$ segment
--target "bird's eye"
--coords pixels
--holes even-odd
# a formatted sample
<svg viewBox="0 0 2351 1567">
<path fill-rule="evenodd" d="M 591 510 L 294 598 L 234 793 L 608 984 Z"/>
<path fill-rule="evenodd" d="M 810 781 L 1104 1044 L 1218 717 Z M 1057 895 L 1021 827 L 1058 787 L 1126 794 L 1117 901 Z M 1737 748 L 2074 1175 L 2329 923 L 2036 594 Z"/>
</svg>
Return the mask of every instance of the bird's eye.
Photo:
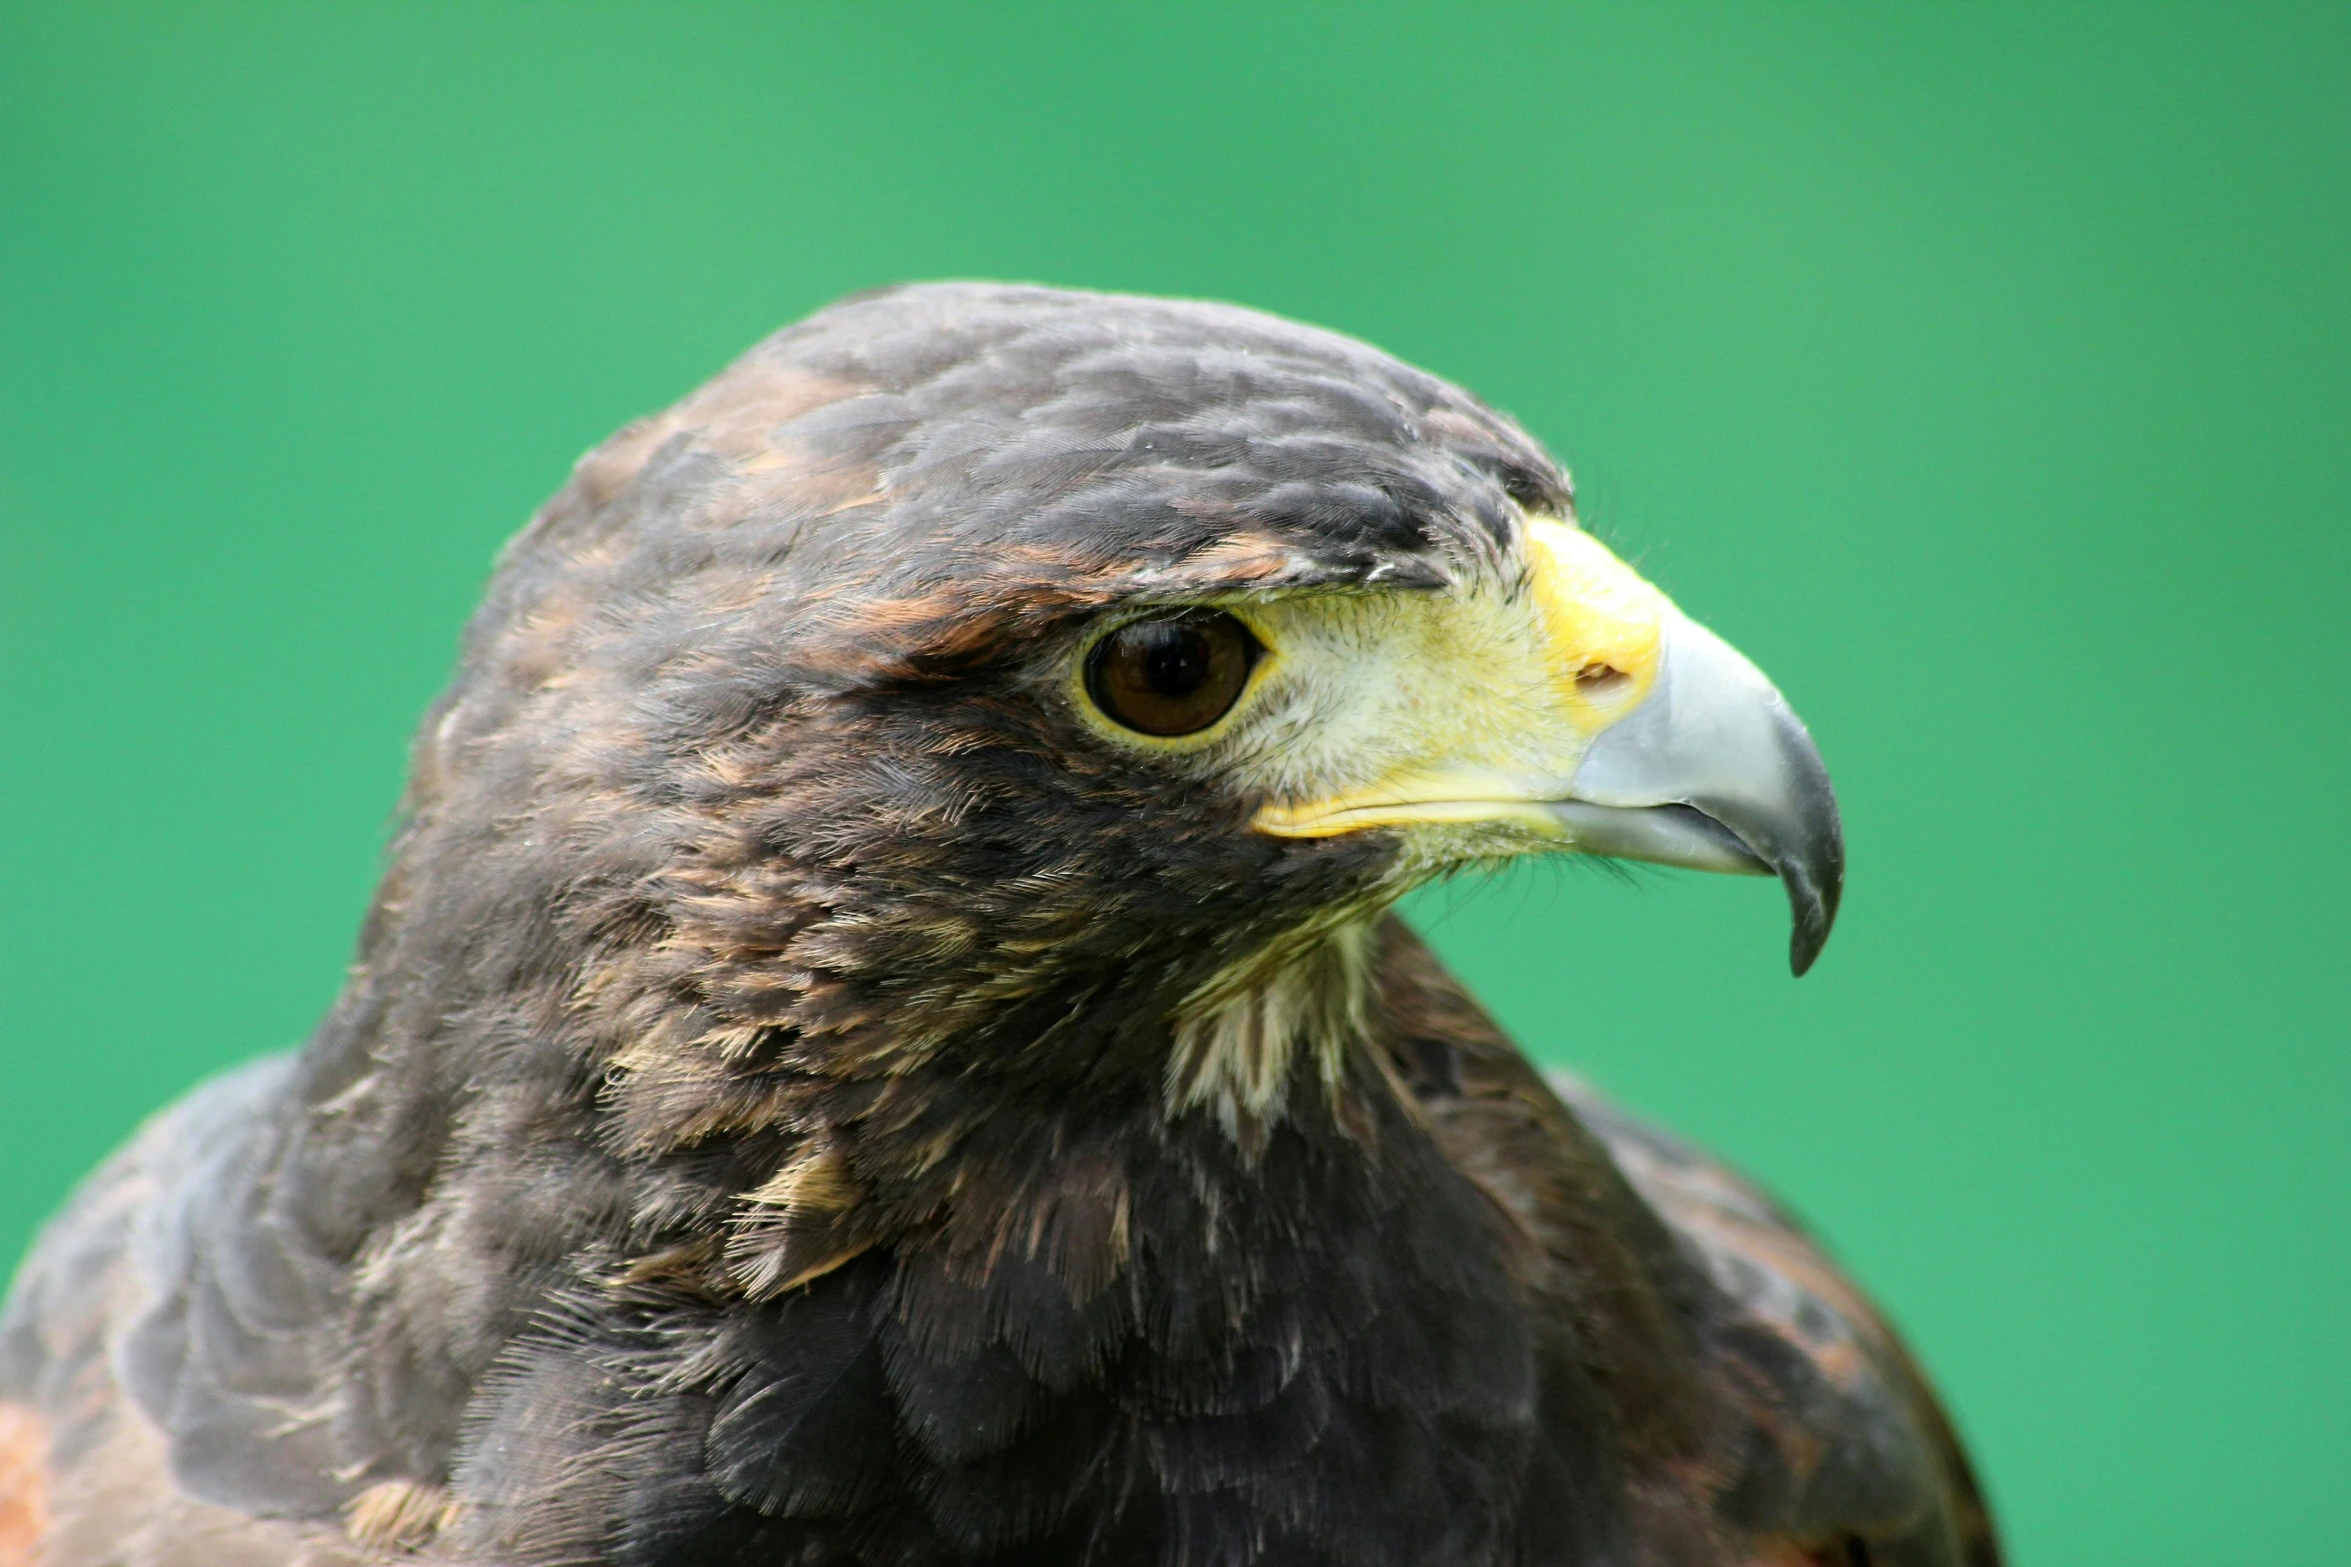
<svg viewBox="0 0 2351 1567">
<path fill-rule="evenodd" d="M 1242 692 L 1261 645 L 1234 616 L 1210 610 L 1129 623 L 1098 641 L 1087 658 L 1086 684 L 1089 695 L 1105 714 L 1125 727 L 1153 736 L 1182 736 L 1207 728 L 1230 710 Z"/>
</svg>

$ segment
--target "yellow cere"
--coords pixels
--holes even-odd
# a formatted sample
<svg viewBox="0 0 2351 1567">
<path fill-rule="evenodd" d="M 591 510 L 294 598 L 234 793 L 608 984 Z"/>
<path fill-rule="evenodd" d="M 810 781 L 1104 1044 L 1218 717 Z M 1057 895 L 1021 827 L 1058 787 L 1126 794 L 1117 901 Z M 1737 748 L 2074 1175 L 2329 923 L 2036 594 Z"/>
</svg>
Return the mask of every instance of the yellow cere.
<svg viewBox="0 0 2351 1567">
<path fill-rule="evenodd" d="M 1587 732 L 1596 732 L 1635 707 L 1655 681 L 1666 598 L 1590 535 L 1553 519 L 1529 519 L 1526 530 L 1532 588 L 1547 629 L 1556 682 L 1569 712 Z"/>
<path fill-rule="evenodd" d="M 1590 738 L 1639 706 L 1656 679 L 1667 599 L 1591 537 L 1566 523 L 1531 517 L 1526 524 L 1525 591 L 1506 581 L 1482 578 L 1441 594 L 1401 593 L 1288 601 L 1262 608 L 1268 642 L 1283 653 L 1283 701 L 1270 688 L 1265 740 L 1258 774 L 1273 801 L 1257 812 L 1252 825 L 1278 837 L 1324 837 L 1391 825 L 1452 828 L 1502 839 L 1557 838 L 1563 830 L 1541 803 L 1562 798 Z"/>
</svg>

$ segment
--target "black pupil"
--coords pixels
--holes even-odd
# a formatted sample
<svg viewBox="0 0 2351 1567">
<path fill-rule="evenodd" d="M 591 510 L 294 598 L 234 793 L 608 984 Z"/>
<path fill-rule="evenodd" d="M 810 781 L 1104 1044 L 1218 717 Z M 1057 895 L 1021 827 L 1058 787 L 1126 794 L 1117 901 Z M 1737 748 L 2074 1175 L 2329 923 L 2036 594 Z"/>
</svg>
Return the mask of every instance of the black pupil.
<svg viewBox="0 0 2351 1567">
<path fill-rule="evenodd" d="M 1196 692 L 1210 674 L 1210 652 L 1206 639 L 1197 629 L 1187 626 L 1153 626 L 1144 633 L 1150 639 L 1142 660 L 1146 680 L 1153 691 L 1166 697 L 1184 697 Z"/>
</svg>

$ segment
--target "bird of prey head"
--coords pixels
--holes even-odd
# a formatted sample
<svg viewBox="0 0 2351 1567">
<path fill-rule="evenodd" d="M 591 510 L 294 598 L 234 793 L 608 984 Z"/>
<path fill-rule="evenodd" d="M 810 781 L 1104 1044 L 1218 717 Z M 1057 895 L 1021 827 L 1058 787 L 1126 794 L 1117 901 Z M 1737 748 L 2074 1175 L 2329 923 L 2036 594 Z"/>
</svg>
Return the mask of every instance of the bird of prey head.
<svg viewBox="0 0 2351 1567">
<path fill-rule="evenodd" d="M 43 1241 L 0 1332 L 1 1471 L 55 1475 L 57 1563 L 212 1561 L 205 1540 L 259 1565 L 405 1552 L 513 1567 L 751 1563 L 1580 1567 L 1607 1562 L 1990 1567 L 1997 1557 L 1959 1450 L 1900 1346 L 1783 1216 L 1725 1172 L 1538 1076 L 1386 908 L 1427 877 L 1520 854 L 1580 853 L 1782 878 L 1802 973 L 1834 919 L 1843 854 L 1834 799 L 1806 731 L 1759 672 L 1576 525 L 1567 477 L 1518 427 L 1458 389 L 1349 339 L 1227 306 L 980 284 L 855 296 L 771 337 L 686 400 L 595 449 L 503 557 L 452 684 L 421 728 L 400 832 L 344 997 L 302 1054 L 214 1085 L 152 1125 Z M 0 1527 L 50 1517 L 0 1494 Z"/>
<path fill-rule="evenodd" d="M 507 555 L 455 686 L 423 740 L 403 868 L 425 864 L 518 935 L 605 887 L 658 888 L 665 955 L 714 1029 L 787 1026 L 874 1062 L 940 1051 L 1112 1074 L 1155 1052 L 1182 1099 L 1220 1097 L 1261 1112 L 1281 1093 L 1295 1041 L 1344 1037 L 1322 1015 L 1354 1006 L 1373 916 L 1416 882 L 1467 863 L 1558 850 L 1782 877 L 1794 909 L 1793 967 L 1809 967 L 1834 919 L 1843 856 L 1834 800 L 1805 729 L 1757 670 L 1576 526 L 1567 477 L 1517 426 L 1459 390 L 1349 339 L 1227 306 L 1004 287 L 929 286 L 853 298 L 765 342 L 681 406 L 610 441 Z"/>
</svg>

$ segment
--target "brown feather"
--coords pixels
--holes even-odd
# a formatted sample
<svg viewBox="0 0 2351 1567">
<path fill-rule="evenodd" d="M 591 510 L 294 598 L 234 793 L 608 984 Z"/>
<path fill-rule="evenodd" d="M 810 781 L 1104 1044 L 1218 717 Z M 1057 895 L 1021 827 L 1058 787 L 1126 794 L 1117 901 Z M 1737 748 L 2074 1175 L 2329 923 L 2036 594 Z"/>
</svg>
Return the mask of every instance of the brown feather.
<svg viewBox="0 0 2351 1567">
<path fill-rule="evenodd" d="M 1515 572 L 1529 509 L 1567 515 L 1567 478 L 1519 429 L 1460 390 L 1349 340 L 1229 307 L 978 284 L 860 295 L 769 339 L 692 396 L 593 451 L 502 558 L 451 685 L 419 731 L 401 826 L 344 995 L 301 1055 L 233 1073 L 158 1118 L 51 1227 L 0 1318 L 0 1397 L 39 1420 L 0 1437 L 0 1542 L 45 1528 L 43 1567 L 323 1567 L 390 1555 L 515 1567 L 695 1567 L 748 1561 L 1090 1567 L 1150 1561 L 1411 1567 L 1567 1567 L 1871 1558 L 1880 1567 L 1988 1567 L 1994 1547 L 1950 1430 L 1890 1332 L 1791 1225 L 1710 1164 L 1580 1096 L 1564 1103 L 1384 907 L 1439 866 L 1380 834 L 1304 842 L 1250 830 L 1263 789 L 1209 754 L 1125 747 L 1072 709 L 1068 674 L 1107 613 L 1271 595 L 1443 594 Z"/>
</svg>

